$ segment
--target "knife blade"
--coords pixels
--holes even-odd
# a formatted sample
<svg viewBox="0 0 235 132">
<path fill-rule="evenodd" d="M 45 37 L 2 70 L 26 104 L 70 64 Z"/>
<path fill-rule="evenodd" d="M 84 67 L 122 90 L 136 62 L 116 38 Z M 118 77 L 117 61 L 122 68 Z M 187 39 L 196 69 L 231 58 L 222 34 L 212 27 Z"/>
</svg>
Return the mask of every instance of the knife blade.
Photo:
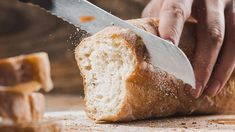
<svg viewBox="0 0 235 132">
<path fill-rule="evenodd" d="M 50 0 L 51 4 L 51 7 L 46 7 L 42 3 L 43 0 L 20 0 L 25 2 L 26 1 L 40 6 L 48 11 L 52 14 L 77 27 L 88 32 L 88 33 L 93 34 L 98 32 L 106 27 L 114 25 L 129 29 L 134 32 L 142 38 L 145 44 L 147 50 L 150 56 L 150 63 L 154 66 L 160 68 L 170 74 L 174 75 L 175 77 L 192 86 L 192 88 L 195 88 L 195 78 L 194 74 L 193 69 L 187 57 L 178 47 L 171 43 L 141 29 L 140 29 L 129 23 L 124 21 L 117 17 L 113 15 L 94 5 L 86 0 Z M 81 21 L 80 18 L 89 16 L 88 19 L 91 19 L 87 22 Z"/>
</svg>

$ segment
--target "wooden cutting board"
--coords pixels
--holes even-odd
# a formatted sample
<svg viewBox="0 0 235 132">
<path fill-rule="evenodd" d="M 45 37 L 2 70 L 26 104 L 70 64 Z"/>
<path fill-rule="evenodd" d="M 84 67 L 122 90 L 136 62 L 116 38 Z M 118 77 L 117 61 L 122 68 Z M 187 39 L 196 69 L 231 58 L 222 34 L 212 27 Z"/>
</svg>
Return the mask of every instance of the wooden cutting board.
<svg viewBox="0 0 235 132">
<path fill-rule="evenodd" d="M 60 96 L 47 96 L 47 112 L 45 115 L 45 120 L 50 121 L 55 121 L 60 123 L 63 127 L 64 131 L 70 131 L 68 132 L 79 131 L 121 131 L 119 132 L 128 131 L 132 132 L 141 131 L 235 131 L 235 115 L 218 115 L 202 116 L 180 117 L 163 118 L 159 119 L 147 120 L 137 121 L 125 123 L 115 123 L 111 124 L 105 123 L 100 124 L 88 118 L 83 110 L 84 106 L 84 103 L 81 97 L 75 96 L 68 96 L 62 95 Z"/>
</svg>

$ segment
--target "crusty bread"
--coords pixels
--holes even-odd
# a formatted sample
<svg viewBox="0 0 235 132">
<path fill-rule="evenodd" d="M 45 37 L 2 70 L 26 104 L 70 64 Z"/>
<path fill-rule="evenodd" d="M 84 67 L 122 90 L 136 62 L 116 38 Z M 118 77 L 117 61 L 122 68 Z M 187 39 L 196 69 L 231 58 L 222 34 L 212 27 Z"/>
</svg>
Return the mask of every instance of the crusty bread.
<svg viewBox="0 0 235 132">
<path fill-rule="evenodd" d="M 32 81 L 36 81 L 42 84 L 42 88 L 46 91 L 50 91 L 53 87 L 53 85 L 50 74 L 50 68 L 49 59 L 47 53 L 43 52 L 39 52 L 41 53 L 36 53 L 27 55 L 23 55 L 4 59 L 0 59 L 0 85 L 3 86 L 10 86 L 15 85 L 26 82 Z"/>
<path fill-rule="evenodd" d="M 25 94 L 20 92 L 12 91 L 0 91 L 0 120 L 1 118 L 0 124 L 3 122 L 17 122 L 15 123 L 22 122 L 40 121 L 42 120 L 45 107 L 44 100 L 45 100 L 43 95 L 40 93 L 35 93 Z"/>
<path fill-rule="evenodd" d="M 199 113 L 204 114 L 221 113 L 233 109 L 233 102 L 235 94 L 235 74 L 233 74 L 220 94 L 212 98 L 205 95 L 197 99 L 193 99 L 185 88 L 185 84 L 180 80 L 158 68 L 152 66 L 149 62 L 149 58 L 141 38 L 131 31 L 130 30 L 117 27 L 108 27 L 93 36 L 86 38 L 79 44 L 75 50 L 75 56 L 83 77 L 85 92 L 86 112 L 89 117 L 97 121 L 109 121 L 113 122 L 118 121 L 127 121 L 151 118 L 168 116 L 176 114 L 188 114 Z M 195 48 L 195 29 L 196 23 L 187 23 L 183 31 L 179 47 L 184 51 L 191 61 Z M 143 19 L 133 20 L 129 21 L 138 27 L 157 35 L 158 35 L 158 20 L 154 18 L 147 18 Z"/>
<path fill-rule="evenodd" d="M 7 122 L 17 123 L 41 121 L 43 117 L 45 106 L 45 100 L 42 94 L 37 92 L 43 87 L 45 91 L 48 91 L 53 87 L 50 75 L 50 69 L 49 60 L 47 54 L 43 52 L 40 53 L 34 53 L 36 54 L 23 55 L 4 59 L 0 59 L 0 124 Z"/>
</svg>

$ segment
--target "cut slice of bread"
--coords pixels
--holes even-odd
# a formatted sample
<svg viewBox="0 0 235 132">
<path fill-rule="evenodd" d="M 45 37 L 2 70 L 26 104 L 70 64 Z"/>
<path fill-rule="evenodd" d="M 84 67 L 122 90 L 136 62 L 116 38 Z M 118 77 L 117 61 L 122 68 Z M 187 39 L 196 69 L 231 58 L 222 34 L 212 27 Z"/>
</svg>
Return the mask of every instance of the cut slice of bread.
<svg viewBox="0 0 235 132">
<path fill-rule="evenodd" d="M 85 91 L 86 111 L 89 117 L 97 121 L 109 121 L 113 122 L 118 121 L 127 121 L 151 118 L 168 116 L 176 114 L 186 114 L 199 113 L 203 114 L 216 113 L 220 113 L 234 108 L 232 104 L 234 100 L 235 92 L 235 74 L 233 74 L 220 94 L 213 98 L 209 97 L 205 95 L 196 100 L 189 96 L 188 92 L 185 88 L 185 84 L 180 80 L 169 74 L 157 67 L 152 66 L 149 62 L 149 57 L 141 38 L 131 31 L 120 27 L 116 27 L 109 27 L 90 37 L 86 38 L 79 44 L 75 50 L 75 56 L 83 78 Z M 183 31 L 179 47 L 184 51 L 190 60 L 193 56 L 195 44 L 195 23 L 187 23 Z M 156 35 L 158 35 L 158 20 L 154 18 L 142 19 L 128 21 L 139 27 Z"/>
<path fill-rule="evenodd" d="M 45 99 L 42 94 L 37 92 L 42 88 L 46 91 L 51 90 L 53 86 L 52 81 L 50 75 L 50 66 L 48 57 L 46 53 L 42 52 L 33 54 L 25 55 L 3 59 L 0 59 L 0 124 L 7 122 L 17 123 L 28 122 L 34 122 L 41 121 L 43 117 L 45 106 Z"/>
<path fill-rule="evenodd" d="M 15 123 L 22 122 L 40 121 L 42 120 L 45 107 L 44 101 L 45 102 L 44 96 L 40 93 L 33 93 L 27 94 L 19 92 L 13 91 L 0 91 L 0 120 L 1 118 L 0 124 L 3 122 L 17 122 Z"/>
<path fill-rule="evenodd" d="M 53 87 L 53 85 L 50 74 L 50 66 L 49 59 L 47 53 L 43 52 L 39 52 L 41 53 L 36 53 L 27 55 L 23 55 L 4 59 L 0 59 L 0 85 L 3 86 L 10 86 L 15 85 L 26 82 L 35 81 L 41 83 L 42 87 L 45 91 L 50 91 Z"/>
</svg>

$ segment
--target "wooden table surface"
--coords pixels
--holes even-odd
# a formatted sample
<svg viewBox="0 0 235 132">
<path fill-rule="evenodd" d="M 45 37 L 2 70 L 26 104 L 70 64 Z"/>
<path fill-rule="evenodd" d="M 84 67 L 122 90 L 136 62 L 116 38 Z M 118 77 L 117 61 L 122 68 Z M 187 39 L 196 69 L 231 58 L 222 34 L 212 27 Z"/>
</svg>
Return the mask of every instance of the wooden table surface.
<svg viewBox="0 0 235 132">
<path fill-rule="evenodd" d="M 165 118 L 149 120 L 137 121 L 126 123 L 122 123 L 106 124 L 108 123 L 98 124 L 92 120 L 88 118 L 83 110 L 84 108 L 84 102 L 82 98 L 78 96 L 64 95 L 51 95 L 46 97 L 47 101 L 46 105 L 46 109 L 45 120 L 52 120 L 61 123 L 65 131 L 73 132 L 74 131 L 119 131 L 129 131 L 133 132 L 140 131 L 235 131 L 235 115 L 214 115 L 204 116 L 182 117 L 177 117 Z"/>
</svg>

